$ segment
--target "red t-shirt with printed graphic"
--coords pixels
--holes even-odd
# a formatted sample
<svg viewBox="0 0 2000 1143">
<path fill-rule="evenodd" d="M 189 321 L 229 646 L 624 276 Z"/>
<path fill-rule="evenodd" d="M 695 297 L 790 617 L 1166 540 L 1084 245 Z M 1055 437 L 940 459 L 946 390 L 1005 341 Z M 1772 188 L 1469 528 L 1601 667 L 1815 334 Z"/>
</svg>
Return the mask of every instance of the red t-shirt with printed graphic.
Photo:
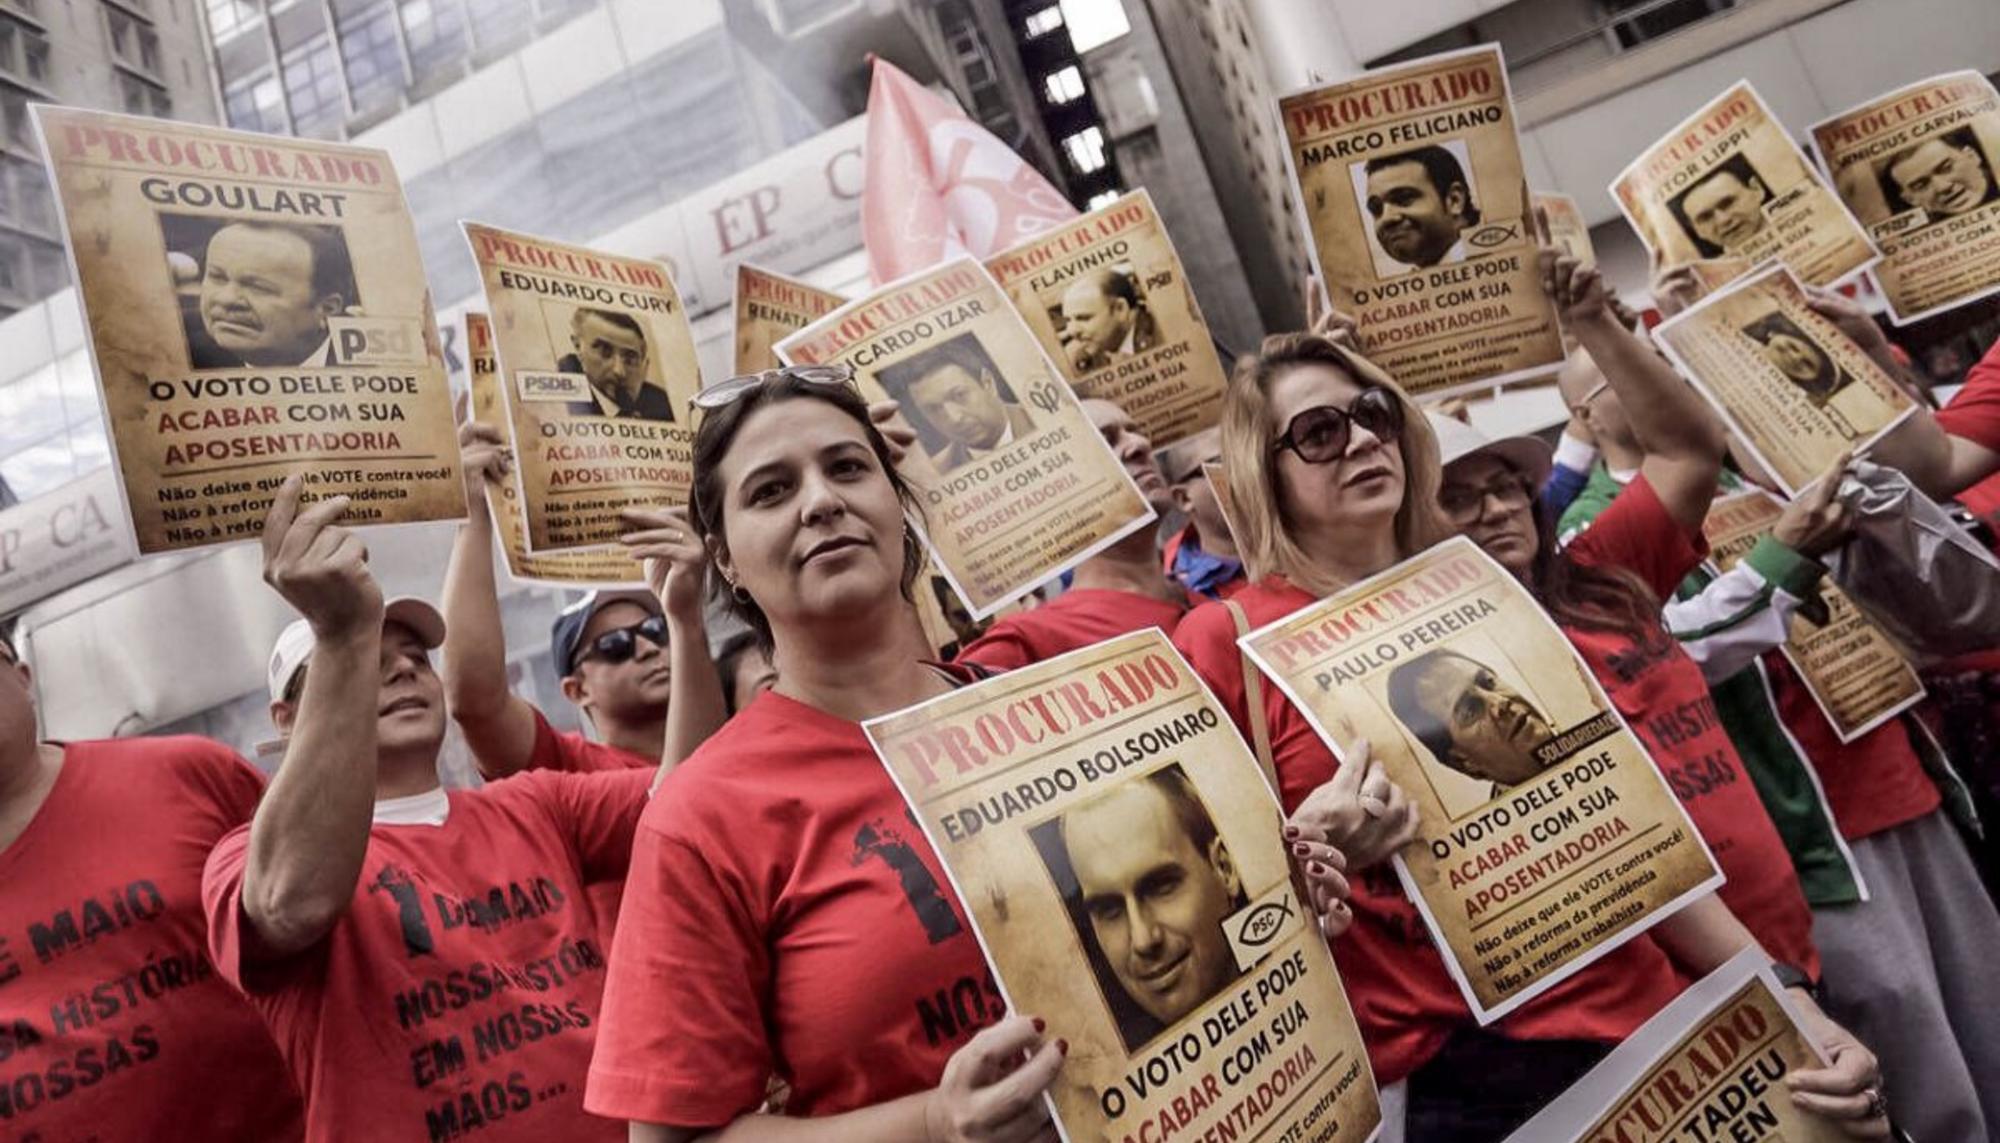
<svg viewBox="0 0 2000 1143">
<path fill-rule="evenodd" d="M 1355 923 L 1332 947 L 1380 1083 L 1396 1083 L 1433 1058 L 1453 1031 L 1474 1026 L 1474 1020 L 1413 902 L 1404 894 L 1389 862 L 1384 862 L 1350 877 Z M 1631 939 L 1548 992 L 1524 1004 L 1495 1026 L 1502 1034 L 1523 1039 L 1577 1039 L 1616 1043 L 1629 1035 L 1680 992 L 1676 973 L 1659 947 L 1644 935 Z M 1263 678 L 1260 686 L 1282 800 L 1288 813 L 1333 776 L 1340 764 L 1305 717 L 1275 684 Z M 1173 639 L 1248 738 L 1248 706 L 1235 624 L 1223 603 L 1207 603 L 1190 612 Z M 1313 596 L 1278 577 L 1265 577 L 1233 596 L 1254 630 L 1316 602 Z"/>
<path fill-rule="evenodd" d="M 623 876 L 651 774 L 633 769 L 609 774 L 525 773 L 473 791 L 450 791 L 448 816 L 441 825 L 375 825 L 350 906 L 330 934 L 312 949 L 278 962 L 247 961 L 241 897 L 250 841 L 247 825 L 223 839 L 209 859 L 202 886 L 210 928 L 209 945 L 218 969 L 246 992 L 275 1039 L 307 1104 L 307 1140 L 317 1143 L 383 1139 L 472 1139 L 484 1143 L 623 1141 L 625 1126 L 585 1114 L 581 1089 L 600 1021 L 606 949 L 586 885 Z"/>
<path fill-rule="evenodd" d="M 0 857 L 0 1139 L 49 1143 L 145 1139 L 157 1143 L 272 1143 L 300 1138 L 302 1110 L 278 1053 L 255 1013 L 210 965 L 200 891 L 203 863 L 218 840 L 250 818 L 264 787 L 261 775 L 226 747 L 199 737 L 163 737 L 69 743 L 48 798 Z"/>
<path fill-rule="evenodd" d="M 531 754 L 523 770 L 549 770 L 572 773 L 598 773 L 633 769 L 658 770 L 659 760 L 590 739 L 581 733 L 556 730 L 539 708 L 535 708 L 535 739 Z M 623 879 L 619 878 L 589 885 L 588 892 L 604 927 L 601 936 L 606 948 L 610 944 L 615 923 L 622 907 Z"/>
<path fill-rule="evenodd" d="M 1663 628 L 1643 644 L 1613 631 L 1568 627 L 1565 632 L 1681 800 L 1726 877 L 1719 896 L 1771 955 L 1818 977 L 1819 959 L 1811 937 L 1811 914 L 1792 861 L 1724 727 L 1698 665 Z M 1564 557 L 1585 565 L 1622 568 L 1638 575 L 1660 599 L 1670 598 L 1675 587 L 1708 553 L 1702 533 L 1681 527 L 1643 475 L 1630 483 L 1565 550 Z"/>
<path fill-rule="evenodd" d="M 641 820 L 606 992 L 605 1019 L 591 1073 L 587 1107 L 601 1116 L 689 1127 L 717 1127 L 758 1109 L 774 1074 L 790 1083 L 788 1115 L 831 1115 L 934 1088 L 951 1053 L 1005 1013 L 1003 1000 L 941 865 L 859 726 L 775 693 L 761 694 L 670 775 Z"/>
<path fill-rule="evenodd" d="M 1071 589 L 1045 605 L 1003 617 L 959 653 L 955 661 L 1008 671 L 1037 663 L 1116 637 L 1155 626 L 1170 634 L 1187 610 L 1186 598 L 1169 601 L 1127 590 Z"/>
</svg>

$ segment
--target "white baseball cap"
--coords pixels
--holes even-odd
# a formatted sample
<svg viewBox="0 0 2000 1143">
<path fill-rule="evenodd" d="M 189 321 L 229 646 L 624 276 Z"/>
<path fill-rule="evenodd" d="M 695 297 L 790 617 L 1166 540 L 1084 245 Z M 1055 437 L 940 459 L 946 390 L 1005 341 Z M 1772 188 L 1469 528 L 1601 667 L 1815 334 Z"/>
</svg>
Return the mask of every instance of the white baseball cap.
<svg viewBox="0 0 2000 1143">
<path fill-rule="evenodd" d="M 1425 412 L 1438 443 L 1441 469 L 1476 454 L 1492 454 L 1515 469 L 1538 491 L 1546 482 L 1553 466 L 1553 449 L 1538 438 L 1527 436 L 1510 436 L 1494 440 L 1465 422 L 1430 411 Z"/>
<path fill-rule="evenodd" d="M 302 618 L 288 625 L 280 634 L 274 645 L 268 667 L 268 683 L 271 702 L 281 701 L 298 672 L 305 666 L 315 648 L 316 640 L 309 622 Z M 431 604 L 414 597 L 398 597 L 385 604 L 384 622 L 401 624 L 417 635 L 426 649 L 434 649 L 443 643 L 446 631 L 443 617 Z"/>
</svg>

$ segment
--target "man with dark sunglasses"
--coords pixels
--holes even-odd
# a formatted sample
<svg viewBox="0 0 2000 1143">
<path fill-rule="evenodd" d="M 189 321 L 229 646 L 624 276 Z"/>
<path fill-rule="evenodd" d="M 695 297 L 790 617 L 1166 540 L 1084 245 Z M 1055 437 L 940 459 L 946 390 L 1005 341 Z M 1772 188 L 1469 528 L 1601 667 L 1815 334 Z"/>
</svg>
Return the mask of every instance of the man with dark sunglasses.
<svg viewBox="0 0 2000 1143">
<path fill-rule="evenodd" d="M 452 712 L 483 774 L 490 780 L 533 768 L 578 771 L 656 767 L 664 757 L 684 758 L 723 720 L 721 690 L 708 648 L 702 608 L 703 577 L 697 574 L 674 576 L 658 592 L 636 589 L 595 592 L 564 611 L 552 625 L 551 648 L 564 695 L 588 718 L 597 738 L 556 730 L 543 713 L 508 687 L 505 639 L 493 559 L 493 527 L 484 485 L 505 478 L 507 462 L 501 436 L 490 426 L 470 422 L 461 429 L 462 464 L 466 474 L 468 514 L 456 540 L 443 587 L 443 612 L 451 637 L 443 648 L 442 673 Z M 675 512 L 647 512 L 630 517 L 651 541 L 677 553 L 680 566 L 701 568 L 701 550 L 683 516 Z"/>
</svg>

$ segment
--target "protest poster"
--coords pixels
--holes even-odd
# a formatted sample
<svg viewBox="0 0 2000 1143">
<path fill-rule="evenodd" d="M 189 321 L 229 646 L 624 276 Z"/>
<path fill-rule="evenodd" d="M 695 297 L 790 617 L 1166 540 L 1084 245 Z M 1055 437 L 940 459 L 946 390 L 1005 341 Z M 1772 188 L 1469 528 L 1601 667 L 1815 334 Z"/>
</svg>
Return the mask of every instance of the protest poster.
<svg viewBox="0 0 2000 1143">
<path fill-rule="evenodd" d="M 1588 226 L 1575 199 L 1567 195 L 1538 191 L 1531 194 L 1532 204 L 1547 222 L 1549 244 L 1561 252 L 1585 264 L 1596 265 L 1596 258 Z"/>
<path fill-rule="evenodd" d="M 1882 259 L 1871 271 L 1882 288 L 1891 317 L 1900 326 L 2000 292 L 2000 142 L 2000 92 L 1979 72 L 1963 70 L 1910 84 L 1812 126 L 1814 146 L 1839 195 L 1882 252 Z"/>
<path fill-rule="evenodd" d="M 525 516 L 521 507 L 519 483 L 511 479 L 487 484 L 486 497 L 496 539 L 509 573 L 515 580 L 561 586 L 645 585 L 642 566 L 615 548 L 582 549 L 534 555 L 527 550 Z M 467 312 L 463 318 L 472 418 L 506 432 L 509 422 L 499 379 L 499 368 L 489 320 L 483 313 Z M 518 449 L 509 438 L 509 447 L 518 455 Z"/>
<path fill-rule="evenodd" d="M 667 507 L 687 504 L 692 482 L 692 427 L 687 403 L 700 386 L 692 331 L 666 266 L 465 221 L 462 225 L 480 271 L 497 354 L 517 481 L 525 511 L 527 550 L 536 555 L 612 544 L 625 530 L 619 513 L 627 507 Z"/>
<path fill-rule="evenodd" d="M 1537 265 L 1537 241 L 1504 62 L 1498 46 L 1488 45 L 1370 71 L 1352 80 L 1309 88 L 1280 99 L 1279 111 L 1293 183 L 1306 217 L 1314 260 L 1333 304 L 1357 319 L 1359 349 L 1418 398 L 1431 398 L 1553 374 L 1565 359 L 1554 306 L 1541 289 Z"/>
<path fill-rule="evenodd" d="M 1652 335 L 1676 366 L 1688 376 L 1789 497 L 1794 497 L 1850 448 L 1860 453 L 1915 410 L 1915 401 L 1877 364 L 1830 320 L 1813 311 L 1797 278 L 1783 264 L 1772 264 L 1723 288 L 1655 328 Z"/>
<path fill-rule="evenodd" d="M 125 504 L 141 555 L 256 538 L 279 486 L 293 473 L 304 473 L 303 500 L 348 495 L 345 523 L 388 524 L 463 517 L 464 505 L 451 393 L 411 216 L 388 154 L 380 150 L 42 105 L 32 108 L 51 173 Z"/>
<path fill-rule="evenodd" d="M 1181 262 L 1148 193 L 1142 189 L 988 259 L 986 265 L 1080 397 L 1109 400 L 1131 416 L 1157 449 L 1218 425 L 1227 377 Z"/>
<path fill-rule="evenodd" d="M 1794 1070 L 1827 1066 L 1760 949 L 1740 953 L 1682 993 L 1623 1042 L 1610 1055 L 1513 1134 L 1507 1143 L 1685 1143 L 1691 1141 L 1781 1140 L 1785 1143 L 1832 1143 L 1849 1138 L 1836 1124 L 1794 1106 L 1785 1078 Z"/>
<path fill-rule="evenodd" d="M 760 372 L 780 365 L 774 350 L 776 342 L 845 304 L 844 297 L 745 262 L 737 267 L 734 294 L 734 371 L 740 375 Z"/>
<path fill-rule="evenodd" d="M 1711 259 L 1700 259 L 1683 264 L 1695 286 L 1695 301 L 1705 297 L 1728 285 L 1752 270 L 1755 264 L 1744 258 L 1722 257 Z"/>
<path fill-rule="evenodd" d="M 1612 195 L 1659 267 L 1668 269 L 1700 259 L 1741 258 L 1753 265 L 1776 258 L 1790 266 L 1804 282 L 1827 286 L 1868 266 L 1879 254 L 1867 234 L 1818 175 L 1781 124 L 1747 81 L 1739 81 L 1640 154 L 1611 184 Z"/>
<path fill-rule="evenodd" d="M 1366 1050 L 1308 896 L 1301 891 L 1283 839 L 1280 807 L 1226 713 L 1160 631 L 1149 628 L 1023 668 L 864 724 L 864 729 L 924 830 L 976 932 L 1010 1011 L 1039 1015 L 1071 1048 L 1049 1094 L 1066 1138 L 1080 1141 L 1226 1138 L 1240 1141 L 1362 1143 L 1375 1135 L 1381 1116 Z"/>
<path fill-rule="evenodd" d="M 1153 521 L 1156 516 L 990 273 L 966 256 L 890 284 L 779 342 L 778 355 L 790 364 L 849 364 L 869 401 L 893 400 L 918 439 L 898 469 L 916 492 L 923 511 L 923 532 L 935 566 L 948 580 L 974 619 L 988 618 L 1013 599 Z"/>
<path fill-rule="evenodd" d="M 1821 625 L 1795 614 L 1788 624 L 1788 639 L 1780 649 L 1842 742 L 1851 742 L 1924 699 L 1926 691 L 1919 675 L 1893 642 L 1829 577 L 1819 587 L 1829 618 Z M 1733 567 L 1774 525 L 1783 509 L 1780 501 L 1755 489 L 1716 498 L 1703 525 L 1714 562 L 1723 572 Z"/>
<path fill-rule="evenodd" d="M 1561 631 L 1517 580 L 1461 535 L 1238 641 L 1308 719 L 1337 756 L 1357 734 L 1419 810 L 1420 834 L 1394 860 L 1405 891 L 1417 905 L 1467 1003 L 1482 1024 L 1497 1020 L 1722 882 L 1705 844 L 1646 752 Z"/>
</svg>

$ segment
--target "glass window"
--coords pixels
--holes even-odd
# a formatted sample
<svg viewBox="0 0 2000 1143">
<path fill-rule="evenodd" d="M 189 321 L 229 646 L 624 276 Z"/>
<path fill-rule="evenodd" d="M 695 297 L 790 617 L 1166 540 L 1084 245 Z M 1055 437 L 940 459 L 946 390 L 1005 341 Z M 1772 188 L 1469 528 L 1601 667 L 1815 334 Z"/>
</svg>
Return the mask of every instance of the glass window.
<svg viewBox="0 0 2000 1143">
<path fill-rule="evenodd" d="M 256 0 L 206 0 L 209 27 L 212 37 L 218 45 L 234 37 L 258 18 L 259 10 Z"/>
<path fill-rule="evenodd" d="M 534 15 L 531 0 L 465 0 L 474 42 L 482 57 L 490 58 L 495 52 L 507 46 L 524 42 L 532 36 Z"/>
<path fill-rule="evenodd" d="M 294 130 L 296 134 L 323 136 L 334 134 L 347 115 L 334 51 L 330 38 L 322 35 L 285 53 L 280 62 L 286 99 L 291 109 Z"/>
<path fill-rule="evenodd" d="M 1078 67 L 1071 65 L 1045 77 L 1044 86 L 1047 101 L 1052 104 L 1066 104 L 1080 98 L 1084 93 L 1084 82 Z"/>
<path fill-rule="evenodd" d="M 47 40 L 43 37 L 31 35 L 24 39 L 26 73 L 30 79 L 39 82 L 46 81 L 48 77 L 50 48 Z"/>
<path fill-rule="evenodd" d="M 1074 50 L 1080 55 L 1129 33 L 1130 25 L 1121 0 L 1061 0 L 1062 21 L 1068 25 Z"/>
<path fill-rule="evenodd" d="M 1062 139 L 1062 145 L 1074 170 L 1079 174 L 1089 174 L 1106 167 L 1105 143 L 1101 128 L 1093 126 Z"/>
<path fill-rule="evenodd" d="M 225 115 L 229 125 L 236 128 L 277 134 L 288 132 L 281 87 L 274 73 L 266 72 L 230 83 L 224 94 Z"/>
<path fill-rule="evenodd" d="M 403 87 L 402 60 L 396 37 L 396 13 L 392 4 L 384 2 L 365 14 L 339 19 L 341 53 L 353 102 L 357 108 L 374 108 L 392 102 Z"/>
<path fill-rule="evenodd" d="M 1052 4 L 1047 7 L 1031 13 L 1026 18 L 1023 26 L 1027 39 L 1038 37 L 1064 25 L 1063 11 L 1058 5 Z"/>
<path fill-rule="evenodd" d="M 470 54 L 461 0 L 401 0 L 400 14 L 415 76 L 420 81 L 433 72 Z"/>
<path fill-rule="evenodd" d="M 1122 192 L 1115 190 L 1108 190 L 1091 196 L 1086 205 L 1086 211 L 1093 211 L 1108 205 L 1120 197 Z"/>
</svg>

